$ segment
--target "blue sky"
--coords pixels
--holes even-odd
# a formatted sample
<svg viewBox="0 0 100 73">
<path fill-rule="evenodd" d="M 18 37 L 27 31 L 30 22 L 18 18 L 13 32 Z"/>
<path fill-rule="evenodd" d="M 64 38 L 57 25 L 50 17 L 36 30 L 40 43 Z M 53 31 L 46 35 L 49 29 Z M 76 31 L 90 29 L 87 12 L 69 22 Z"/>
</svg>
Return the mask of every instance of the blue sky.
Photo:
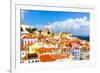
<svg viewBox="0 0 100 73">
<path fill-rule="evenodd" d="M 31 10 L 21 10 L 21 24 L 31 25 L 37 28 L 42 28 L 47 27 L 51 29 L 52 31 L 57 32 L 70 32 L 75 35 L 81 35 L 88 36 L 89 34 L 89 24 L 90 26 L 89 22 L 90 20 L 89 15 L 90 17 L 89 13 L 75 12 L 62 12 L 58 11 L 60 12 L 52 11 L 47 11 Z"/>
</svg>

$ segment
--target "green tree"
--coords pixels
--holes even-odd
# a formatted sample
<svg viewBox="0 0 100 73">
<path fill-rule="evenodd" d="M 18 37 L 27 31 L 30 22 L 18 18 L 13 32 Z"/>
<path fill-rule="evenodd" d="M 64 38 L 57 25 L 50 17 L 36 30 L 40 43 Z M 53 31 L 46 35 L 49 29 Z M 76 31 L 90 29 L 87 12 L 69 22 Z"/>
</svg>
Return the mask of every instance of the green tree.
<svg viewBox="0 0 100 73">
<path fill-rule="evenodd" d="M 36 28 L 26 28 L 27 31 L 31 33 L 37 30 Z"/>
<path fill-rule="evenodd" d="M 21 31 L 23 31 L 23 28 L 21 26 Z"/>
</svg>

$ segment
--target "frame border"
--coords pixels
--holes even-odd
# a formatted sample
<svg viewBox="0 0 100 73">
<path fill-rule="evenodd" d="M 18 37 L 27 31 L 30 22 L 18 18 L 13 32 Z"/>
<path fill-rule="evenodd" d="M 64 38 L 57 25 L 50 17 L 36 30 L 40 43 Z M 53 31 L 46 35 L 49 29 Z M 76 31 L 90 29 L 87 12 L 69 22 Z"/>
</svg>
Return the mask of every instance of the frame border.
<svg viewBox="0 0 100 73">
<path fill-rule="evenodd" d="M 15 48 L 14 49 L 15 49 L 15 62 L 14 63 L 15 63 L 15 67 L 14 67 L 12 62 L 13 62 L 13 57 L 12 56 L 13 54 L 12 53 L 13 51 L 12 51 L 12 45 L 13 44 L 12 41 L 14 40 L 12 39 L 12 32 L 13 30 L 12 30 L 13 27 L 12 27 L 12 19 L 13 17 L 12 17 L 12 11 L 14 10 L 12 8 L 13 5 L 12 5 L 12 0 L 10 4 L 10 6 L 11 8 L 10 8 L 10 15 L 11 15 L 11 17 L 10 17 L 10 23 L 11 24 L 10 27 L 11 29 L 10 29 L 10 34 L 11 36 L 10 37 L 11 42 L 10 42 L 10 47 L 11 49 L 10 49 L 10 56 L 12 57 L 10 59 L 11 61 L 10 61 L 10 69 L 11 69 L 11 73 L 13 72 L 16 72 L 17 69 L 16 67 L 16 39 L 15 39 L 15 43 L 14 44 L 15 44 Z M 92 6 L 92 7 L 81 7 L 81 6 L 79 6 L 77 7 L 77 6 L 72 6 L 72 7 L 67 5 L 66 6 L 58 6 L 56 5 L 54 6 L 51 4 L 51 5 L 46 5 L 45 4 L 43 5 L 42 4 L 40 5 L 40 4 L 34 4 L 32 5 L 32 4 L 15 4 L 15 38 L 16 38 L 16 5 L 25 5 L 25 6 L 42 6 L 42 7 L 57 7 L 57 8 L 78 8 L 78 9 L 93 9 L 94 11 L 95 7 Z M 83 5 L 84 6 L 84 5 Z M 14 68 L 14 69 L 13 69 Z"/>
</svg>

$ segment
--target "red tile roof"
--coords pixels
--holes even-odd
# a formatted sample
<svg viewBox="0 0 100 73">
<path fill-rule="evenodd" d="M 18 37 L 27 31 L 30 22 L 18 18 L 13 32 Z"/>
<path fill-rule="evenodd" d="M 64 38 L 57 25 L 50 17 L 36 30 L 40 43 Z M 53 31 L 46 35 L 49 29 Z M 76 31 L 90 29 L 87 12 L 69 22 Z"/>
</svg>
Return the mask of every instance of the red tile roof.
<svg viewBox="0 0 100 73">
<path fill-rule="evenodd" d="M 40 53 L 42 53 L 52 51 L 57 49 L 54 48 L 40 48 L 36 50 Z"/>
<path fill-rule="evenodd" d="M 56 59 L 56 55 L 55 54 L 53 55 L 47 54 L 45 55 L 41 55 L 40 58 L 41 63 L 42 62 L 46 62 L 55 61 Z"/>
</svg>

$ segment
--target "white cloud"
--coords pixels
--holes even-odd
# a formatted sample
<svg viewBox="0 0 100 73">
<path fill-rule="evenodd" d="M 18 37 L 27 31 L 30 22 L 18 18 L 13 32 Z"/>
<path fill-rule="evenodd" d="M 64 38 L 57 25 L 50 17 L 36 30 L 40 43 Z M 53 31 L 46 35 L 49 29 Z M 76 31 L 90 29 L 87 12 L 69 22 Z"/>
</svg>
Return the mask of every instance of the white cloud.
<svg viewBox="0 0 100 73">
<path fill-rule="evenodd" d="M 89 26 L 89 20 L 88 22 L 87 17 L 82 17 L 84 18 L 78 18 L 72 19 L 74 18 L 67 19 L 63 21 L 57 21 L 50 24 L 45 27 L 47 27 L 51 29 L 55 29 L 55 27 L 60 28 L 58 29 L 63 29 L 61 28 L 66 29 L 71 29 L 69 28 L 77 29 L 81 27 L 82 26 Z"/>
<path fill-rule="evenodd" d="M 89 25 L 90 25 L 88 20 L 87 17 L 83 17 L 81 18 L 73 18 L 67 19 L 63 21 L 57 21 L 50 24 L 44 27 L 47 27 L 52 30 L 55 31 L 57 30 L 62 31 L 66 31 L 70 30 L 68 31 L 75 30 L 73 31 L 79 30 L 81 31 L 77 31 L 81 33 L 82 32 L 86 33 L 85 32 L 87 33 L 88 31 L 86 30 L 89 30 Z"/>
</svg>

